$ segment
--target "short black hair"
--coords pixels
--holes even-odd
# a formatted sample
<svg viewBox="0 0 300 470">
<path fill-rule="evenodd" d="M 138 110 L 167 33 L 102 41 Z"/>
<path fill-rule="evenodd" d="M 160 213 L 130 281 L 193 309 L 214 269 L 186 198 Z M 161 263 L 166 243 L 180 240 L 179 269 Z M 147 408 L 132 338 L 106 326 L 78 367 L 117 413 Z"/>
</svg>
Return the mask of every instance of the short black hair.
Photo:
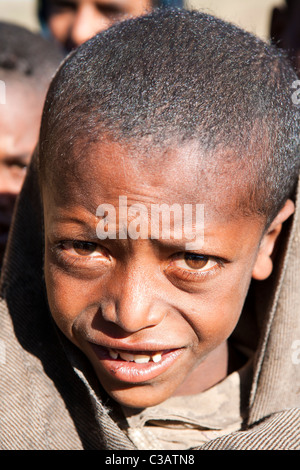
<svg viewBox="0 0 300 470">
<path fill-rule="evenodd" d="M 200 12 L 174 9 L 166 9 L 123 22 L 96 36 L 70 54 L 52 83 L 43 115 L 40 139 L 40 175 L 45 175 L 45 164 L 55 167 L 56 158 L 63 158 L 66 163 L 76 142 L 84 143 L 95 142 L 106 132 L 118 139 L 125 139 L 138 142 L 149 136 L 154 145 L 162 145 L 170 139 L 173 144 L 197 140 L 208 158 L 213 162 L 218 149 L 230 150 L 232 156 L 226 162 L 222 157 L 215 162 L 217 176 L 230 167 L 232 183 L 243 189 L 247 207 L 243 207 L 244 213 L 257 213 L 265 217 L 269 224 L 288 198 L 293 196 L 299 173 L 299 108 L 292 102 L 293 84 L 297 77 L 282 52 L 232 24 Z"/>
<path fill-rule="evenodd" d="M 14 78 L 21 83 L 25 80 L 32 83 L 32 86 L 38 89 L 48 86 L 58 67 L 63 58 L 61 51 L 56 46 L 45 39 L 38 34 L 31 31 L 24 27 L 8 22 L 0 22 L 0 79 L 7 80 Z"/>
</svg>

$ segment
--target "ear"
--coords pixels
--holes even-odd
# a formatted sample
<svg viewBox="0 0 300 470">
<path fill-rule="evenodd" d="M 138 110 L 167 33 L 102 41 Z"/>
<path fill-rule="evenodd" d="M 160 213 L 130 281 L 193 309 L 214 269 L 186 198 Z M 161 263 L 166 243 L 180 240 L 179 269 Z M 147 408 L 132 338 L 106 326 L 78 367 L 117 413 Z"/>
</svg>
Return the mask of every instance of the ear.
<svg viewBox="0 0 300 470">
<path fill-rule="evenodd" d="M 271 256 L 273 252 L 276 241 L 280 233 L 282 228 L 282 224 L 294 213 L 295 209 L 294 203 L 290 200 L 287 200 L 284 206 L 280 211 L 272 222 L 262 239 L 257 257 L 252 273 L 252 277 L 257 280 L 264 280 L 269 277 L 272 272 L 273 268 L 273 262 Z"/>
</svg>

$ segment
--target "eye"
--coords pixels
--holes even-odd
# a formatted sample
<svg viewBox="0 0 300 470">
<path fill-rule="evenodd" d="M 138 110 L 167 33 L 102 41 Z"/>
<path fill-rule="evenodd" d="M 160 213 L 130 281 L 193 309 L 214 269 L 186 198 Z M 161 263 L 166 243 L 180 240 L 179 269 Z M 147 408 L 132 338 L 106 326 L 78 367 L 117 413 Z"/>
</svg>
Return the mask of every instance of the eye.
<svg viewBox="0 0 300 470">
<path fill-rule="evenodd" d="M 84 241 L 76 240 L 74 241 L 65 241 L 60 243 L 60 248 L 64 251 L 73 256 L 89 258 L 101 258 L 109 256 L 104 249 L 105 248 L 100 247 L 95 243 Z"/>
<path fill-rule="evenodd" d="M 16 156 L 17 157 L 9 157 L 3 160 L 2 163 L 12 172 L 17 172 L 21 173 L 26 172 L 27 167 L 29 163 L 29 159 Z"/>
<path fill-rule="evenodd" d="M 120 7 L 114 5 L 96 4 L 96 8 L 97 8 L 99 12 L 107 16 L 107 17 L 111 17 L 114 18 L 120 15 L 124 15 L 125 14 L 120 8 Z"/>
<path fill-rule="evenodd" d="M 87 278 L 91 278 L 95 275 L 105 274 L 113 265 L 113 259 L 107 249 L 96 242 L 85 241 L 83 240 L 62 240 L 54 243 L 50 242 L 49 247 L 52 254 L 54 263 L 62 269 L 65 270 L 71 274 L 78 275 Z"/>
<path fill-rule="evenodd" d="M 217 274 L 220 269 L 225 265 L 226 261 L 215 257 L 211 256 L 188 252 L 183 252 L 175 255 L 165 270 L 166 275 L 173 279 L 176 284 L 182 282 L 201 282 Z"/>
<path fill-rule="evenodd" d="M 57 13 L 61 11 L 66 11 L 70 10 L 72 11 L 76 11 L 77 7 L 76 2 L 74 2 L 66 0 L 53 0 L 53 4 L 49 7 L 53 9 L 53 14 Z"/>
<path fill-rule="evenodd" d="M 93 243 L 87 242 L 75 241 L 73 242 L 72 243 L 72 250 L 77 254 L 81 256 L 89 256 L 95 254 L 96 252 L 97 245 Z"/>
<path fill-rule="evenodd" d="M 184 253 L 181 258 L 177 259 L 173 261 L 173 265 L 179 268 L 189 271 L 207 271 L 218 265 L 217 261 L 208 256 L 192 253 Z"/>
<path fill-rule="evenodd" d="M 16 161 L 13 161 L 9 162 L 8 166 L 13 169 L 24 170 L 28 169 L 27 168 L 27 164 L 26 164 L 23 162 L 15 160 Z"/>
</svg>

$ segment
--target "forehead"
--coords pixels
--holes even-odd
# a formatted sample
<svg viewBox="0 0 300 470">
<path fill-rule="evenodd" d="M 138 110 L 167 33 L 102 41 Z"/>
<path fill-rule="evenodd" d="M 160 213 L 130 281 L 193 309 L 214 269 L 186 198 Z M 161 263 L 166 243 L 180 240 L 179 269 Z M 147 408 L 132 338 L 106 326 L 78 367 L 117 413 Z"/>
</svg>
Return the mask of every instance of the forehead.
<svg viewBox="0 0 300 470">
<path fill-rule="evenodd" d="M 26 150 L 32 151 L 32 147 L 36 142 L 38 135 L 43 103 L 43 95 L 39 92 L 35 92 L 31 86 L 24 84 L 11 82 L 7 82 L 6 91 L 6 97 L 5 104 L 1 105 L 0 122 L 0 149 L 15 155 Z"/>
<path fill-rule="evenodd" d="M 0 117 L 3 122 L 10 113 L 15 113 L 16 116 L 28 116 L 29 122 L 33 115 L 41 115 L 45 94 L 45 90 L 40 89 L 36 83 L 21 76 L 16 76 L 7 74 L 3 74 L 1 77 L 5 84 L 5 104 L 1 106 L 1 110 Z"/>
<path fill-rule="evenodd" d="M 150 145 L 139 145 L 134 142 L 116 142 L 106 139 L 96 144 L 84 146 L 78 146 L 73 150 L 71 158 L 62 158 L 47 177 L 50 191 L 58 205 L 77 205 L 84 204 L 91 212 L 95 212 L 96 207 L 106 201 L 115 202 L 121 196 L 125 196 L 133 202 L 149 203 L 186 204 L 203 204 L 210 208 L 210 212 L 223 218 L 237 218 L 242 215 L 236 210 L 241 204 L 241 179 L 237 178 L 238 169 L 226 154 L 219 153 L 208 157 L 195 141 L 181 145 L 170 144 L 162 147 Z"/>
</svg>

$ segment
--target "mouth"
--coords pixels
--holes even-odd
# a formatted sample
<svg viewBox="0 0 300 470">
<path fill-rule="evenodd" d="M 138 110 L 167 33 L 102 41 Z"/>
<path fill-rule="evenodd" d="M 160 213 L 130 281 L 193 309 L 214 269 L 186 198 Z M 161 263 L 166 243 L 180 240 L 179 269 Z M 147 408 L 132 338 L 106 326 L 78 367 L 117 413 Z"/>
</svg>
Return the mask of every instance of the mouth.
<svg viewBox="0 0 300 470">
<path fill-rule="evenodd" d="M 96 355 L 101 367 L 105 372 L 118 381 L 130 384 L 139 384 L 154 379 L 170 368 L 182 353 L 184 349 L 178 348 L 147 351 L 137 350 L 134 351 L 130 350 L 110 348 L 90 343 Z"/>
<path fill-rule="evenodd" d="M 134 362 L 137 364 L 145 364 L 151 361 L 157 363 L 161 361 L 162 357 L 163 351 L 158 351 L 146 353 L 144 352 L 130 352 L 122 350 L 112 349 L 108 349 L 108 353 L 111 359 L 118 360 L 122 360 L 128 362 Z"/>
</svg>

